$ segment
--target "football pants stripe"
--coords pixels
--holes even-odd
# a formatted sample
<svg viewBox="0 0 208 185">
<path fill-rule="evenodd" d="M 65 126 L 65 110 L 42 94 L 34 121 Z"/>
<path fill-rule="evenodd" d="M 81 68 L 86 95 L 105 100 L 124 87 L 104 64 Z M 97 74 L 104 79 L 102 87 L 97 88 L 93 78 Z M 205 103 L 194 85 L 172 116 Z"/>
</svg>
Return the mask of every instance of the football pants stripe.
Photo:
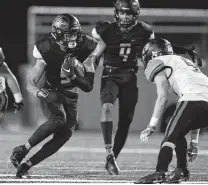
<svg viewBox="0 0 208 185">
<path fill-rule="evenodd" d="M 183 113 L 183 112 L 187 106 L 188 102 L 183 101 L 179 103 L 179 105 L 175 111 L 175 112 L 171 119 L 170 120 L 166 129 L 165 135 L 166 137 L 170 135 L 174 129 L 179 119 Z"/>
</svg>

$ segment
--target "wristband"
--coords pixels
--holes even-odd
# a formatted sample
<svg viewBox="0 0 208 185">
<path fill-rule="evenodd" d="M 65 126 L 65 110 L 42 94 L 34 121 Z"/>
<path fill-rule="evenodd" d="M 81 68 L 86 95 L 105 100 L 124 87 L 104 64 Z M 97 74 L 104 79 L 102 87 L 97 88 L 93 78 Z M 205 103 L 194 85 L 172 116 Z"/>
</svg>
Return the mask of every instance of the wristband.
<svg viewBox="0 0 208 185">
<path fill-rule="evenodd" d="M 149 124 L 149 127 L 156 127 L 157 123 L 159 122 L 159 118 L 153 117 L 152 117 Z"/>
<path fill-rule="evenodd" d="M 20 92 L 18 93 L 13 94 L 15 102 L 18 103 L 19 103 L 24 100 L 23 99 L 21 92 L 20 94 Z"/>
</svg>

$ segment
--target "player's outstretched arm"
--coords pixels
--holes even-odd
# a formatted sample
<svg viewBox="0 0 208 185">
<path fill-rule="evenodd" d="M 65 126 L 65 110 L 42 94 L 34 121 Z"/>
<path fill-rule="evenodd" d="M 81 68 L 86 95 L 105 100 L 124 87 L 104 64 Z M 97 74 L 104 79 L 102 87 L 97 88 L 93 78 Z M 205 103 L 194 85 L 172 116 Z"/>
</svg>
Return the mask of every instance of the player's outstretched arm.
<svg viewBox="0 0 208 185">
<path fill-rule="evenodd" d="M 9 87 L 13 94 L 15 102 L 18 103 L 23 102 L 23 98 L 21 92 L 18 82 L 16 78 L 9 68 L 5 62 L 3 62 L 0 68 L 0 70 L 1 76 L 5 77 L 6 80 Z"/>
<path fill-rule="evenodd" d="M 32 68 L 29 75 L 27 86 L 27 91 L 32 95 L 36 97 L 37 97 L 37 93 L 39 92 L 39 87 L 38 89 L 37 84 L 41 78 L 44 73 L 44 72 L 46 65 L 46 64 L 43 59 L 37 59 L 35 64 Z"/>
<path fill-rule="evenodd" d="M 140 139 L 142 142 L 146 142 L 148 141 L 148 137 L 154 132 L 156 128 L 160 118 L 164 112 L 166 104 L 168 100 L 168 96 L 169 82 L 168 82 L 166 77 L 164 71 L 162 71 L 156 75 L 154 79 L 155 85 L 156 83 L 157 93 L 157 99 L 155 103 L 154 110 L 149 124 L 145 130 L 141 132 Z"/>
</svg>

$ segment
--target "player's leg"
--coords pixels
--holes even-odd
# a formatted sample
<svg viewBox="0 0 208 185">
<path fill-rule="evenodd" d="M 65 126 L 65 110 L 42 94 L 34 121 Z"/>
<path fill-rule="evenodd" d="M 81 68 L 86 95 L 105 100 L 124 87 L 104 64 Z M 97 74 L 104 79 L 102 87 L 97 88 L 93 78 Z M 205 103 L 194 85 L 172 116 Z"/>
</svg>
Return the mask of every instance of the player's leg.
<svg viewBox="0 0 208 185">
<path fill-rule="evenodd" d="M 102 106 L 101 121 L 101 127 L 103 135 L 104 142 L 106 151 L 106 164 L 105 166 L 109 173 L 109 174 L 113 175 L 114 174 L 118 174 L 118 169 L 112 149 L 112 142 L 113 122 L 113 118 L 112 114 L 113 106 L 117 98 L 118 92 L 118 87 L 114 81 L 113 82 L 109 76 L 106 77 L 106 76 L 105 72 L 103 78 L 102 76 L 101 85 L 101 91 L 100 93 Z"/>
<path fill-rule="evenodd" d="M 66 123 L 66 117 L 64 109 L 62 103 L 61 99 L 57 97 L 57 100 L 53 101 L 55 102 L 50 102 L 50 103 L 44 100 L 41 101 L 41 107 L 43 112 L 48 118 L 48 120 L 37 128 L 37 129 L 28 140 L 24 145 L 21 145 L 14 148 L 11 157 L 10 155 L 10 159 L 13 165 L 16 167 L 20 164 L 24 157 L 26 156 L 30 149 L 34 147 L 39 143 L 45 139 L 50 135 L 55 132 Z"/>
<path fill-rule="evenodd" d="M 17 167 L 16 177 L 21 178 L 22 178 L 22 176 L 26 175 L 29 169 L 34 166 L 38 164 L 42 161 L 49 157 L 55 153 L 68 141 L 72 134 L 71 130 L 68 130 L 67 126 L 66 125 L 62 125 L 64 126 L 59 127 L 55 133 L 54 134 L 53 138 L 43 145 L 41 149 L 37 152 L 25 162 L 21 164 Z"/>
<path fill-rule="evenodd" d="M 172 160 L 173 155 L 173 151 L 177 146 L 177 149 L 181 149 L 181 151 L 177 153 L 177 160 L 185 160 L 183 161 L 178 162 L 178 164 L 180 163 L 182 169 L 186 169 L 186 155 L 187 145 L 183 143 L 187 141 L 183 140 L 185 139 L 185 135 L 189 132 L 190 124 L 189 120 L 191 120 L 194 114 L 194 105 L 196 105 L 192 102 L 188 102 L 184 101 L 179 103 L 166 129 L 165 138 L 165 139 L 162 143 L 159 153 L 158 158 L 156 169 L 156 172 L 144 177 L 139 180 L 139 183 L 148 183 L 159 182 L 163 182 L 166 180 L 170 182 L 178 180 L 181 178 L 181 173 L 179 176 L 175 177 L 175 175 L 170 176 L 166 179 L 165 180 L 165 174 L 168 170 L 169 165 Z M 184 142 L 179 142 L 181 138 Z"/>
<path fill-rule="evenodd" d="M 8 104 L 8 97 L 6 91 L 4 91 L 0 93 L 0 124 L 3 129 L 5 126 L 2 119 L 3 115 L 7 108 Z"/>
<path fill-rule="evenodd" d="M 115 135 L 114 141 L 113 150 L 115 157 L 116 158 L 117 158 L 125 143 L 127 138 L 130 125 L 132 122 L 135 110 L 136 105 L 138 100 L 138 95 L 137 78 L 135 74 L 134 74 L 130 81 L 124 86 L 120 87 L 119 94 L 119 115 L 118 128 Z"/>
<path fill-rule="evenodd" d="M 62 96 L 63 100 L 63 108 L 63 112 L 66 113 L 66 123 L 57 128 L 54 134 L 53 138 L 43 145 L 43 147 L 26 162 L 18 166 L 17 173 L 17 177 L 21 178 L 32 166 L 36 165 L 45 159 L 57 152 L 69 139 L 71 137 L 78 120 L 77 113 L 77 98 L 68 98 L 64 96 Z"/>
</svg>

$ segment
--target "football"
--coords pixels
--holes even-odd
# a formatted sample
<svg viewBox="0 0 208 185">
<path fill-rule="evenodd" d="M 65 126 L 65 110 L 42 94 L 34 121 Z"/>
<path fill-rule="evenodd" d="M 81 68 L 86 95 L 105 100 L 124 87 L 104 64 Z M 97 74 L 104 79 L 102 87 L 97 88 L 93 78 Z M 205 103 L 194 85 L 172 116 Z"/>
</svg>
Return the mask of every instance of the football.
<svg viewBox="0 0 208 185">
<path fill-rule="evenodd" d="M 62 68 L 69 73 L 72 71 L 70 70 L 74 70 L 74 72 L 75 74 L 80 76 L 83 77 L 85 76 L 85 68 L 83 64 L 78 60 L 75 58 L 71 58 L 69 59 L 65 59 L 62 65 Z"/>
</svg>

